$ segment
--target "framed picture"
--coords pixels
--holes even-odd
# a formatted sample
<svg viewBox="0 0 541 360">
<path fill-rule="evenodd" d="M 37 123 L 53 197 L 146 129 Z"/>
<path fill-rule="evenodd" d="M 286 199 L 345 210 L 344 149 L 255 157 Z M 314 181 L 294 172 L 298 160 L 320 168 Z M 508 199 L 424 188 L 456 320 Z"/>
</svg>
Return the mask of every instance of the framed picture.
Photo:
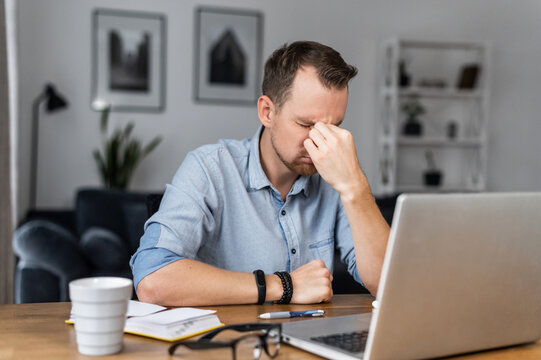
<svg viewBox="0 0 541 360">
<path fill-rule="evenodd" d="M 259 94 L 262 42 L 262 28 L 263 18 L 262 14 L 256 11 L 252 11 L 205 7 L 200 7 L 196 11 L 195 68 L 194 92 L 196 101 L 254 105 Z"/>
<path fill-rule="evenodd" d="M 164 107 L 165 89 L 164 82 L 165 60 L 165 16 L 155 14 L 103 9 L 94 10 L 93 19 L 93 40 L 92 51 L 93 61 L 92 82 L 93 86 L 91 107 L 96 110 L 101 110 L 108 106 L 114 111 L 161 111 Z"/>
</svg>

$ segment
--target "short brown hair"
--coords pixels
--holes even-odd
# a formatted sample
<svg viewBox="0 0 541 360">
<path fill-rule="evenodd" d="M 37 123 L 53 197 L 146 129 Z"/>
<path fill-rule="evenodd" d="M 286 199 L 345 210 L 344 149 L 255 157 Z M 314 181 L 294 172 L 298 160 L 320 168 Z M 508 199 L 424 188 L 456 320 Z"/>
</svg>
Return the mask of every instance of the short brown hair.
<svg viewBox="0 0 541 360">
<path fill-rule="evenodd" d="M 336 88 L 341 89 L 347 86 L 348 82 L 357 74 L 357 68 L 346 63 L 338 52 L 328 46 L 312 41 L 297 41 L 289 45 L 285 44 L 280 48 L 274 51 L 267 61 L 265 65 L 264 79 L 262 85 L 262 93 L 270 98 L 279 110 L 289 96 L 294 78 L 299 68 L 306 66 L 313 66 L 316 70 L 320 80 L 323 85 L 328 88 Z"/>
</svg>

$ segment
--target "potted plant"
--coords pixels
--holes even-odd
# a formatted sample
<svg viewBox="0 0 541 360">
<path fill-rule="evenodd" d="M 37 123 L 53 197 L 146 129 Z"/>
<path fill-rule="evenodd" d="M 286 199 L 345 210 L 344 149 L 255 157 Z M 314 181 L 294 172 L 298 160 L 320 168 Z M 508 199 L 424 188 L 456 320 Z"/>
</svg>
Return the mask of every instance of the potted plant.
<svg viewBox="0 0 541 360">
<path fill-rule="evenodd" d="M 410 136 L 422 136 L 422 125 L 419 120 L 418 117 L 426 112 L 425 108 L 419 100 L 419 96 L 413 93 L 407 100 L 403 102 L 401 108 L 402 112 L 406 115 L 406 121 L 403 128 L 403 135 Z"/>
<path fill-rule="evenodd" d="M 117 128 L 108 138 L 108 122 L 110 107 L 106 107 L 101 114 L 100 128 L 102 136 L 102 150 L 95 149 L 93 155 L 97 163 L 101 179 L 105 187 L 125 190 L 128 186 L 135 170 L 141 161 L 157 147 L 162 140 L 160 136 L 155 137 L 154 139 L 144 146 L 140 140 L 132 137 L 132 132 L 134 125 L 131 121 L 123 128 Z"/>
</svg>

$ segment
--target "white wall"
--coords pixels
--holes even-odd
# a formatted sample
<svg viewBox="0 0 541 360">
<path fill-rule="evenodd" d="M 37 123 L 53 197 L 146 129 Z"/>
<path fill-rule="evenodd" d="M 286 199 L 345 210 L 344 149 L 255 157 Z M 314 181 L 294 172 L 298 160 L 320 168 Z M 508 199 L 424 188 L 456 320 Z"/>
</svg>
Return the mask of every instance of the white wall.
<svg viewBox="0 0 541 360">
<path fill-rule="evenodd" d="M 541 190 L 540 134 L 541 92 L 541 44 L 536 36 L 541 30 L 541 2 L 534 0 L 519 0 L 511 2 L 504 0 L 399 0 L 391 1 L 347 0 L 326 1 L 298 0 L 253 1 L 247 0 L 208 1 L 186 0 L 141 0 L 119 1 L 93 0 L 18 0 L 19 88 L 19 217 L 25 213 L 28 204 L 31 102 L 51 80 L 70 101 L 70 109 L 54 114 L 41 113 L 37 203 L 38 207 L 71 207 L 76 190 L 82 186 L 99 186 L 99 176 L 91 153 L 100 143 L 98 114 L 90 109 L 91 87 L 91 15 L 94 8 L 113 8 L 157 12 L 167 16 L 166 108 L 162 113 L 112 113 L 111 125 L 122 125 L 131 120 L 136 121 L 135 135 L 147 141 L 156 135 L 164 135 L 164 141 L 137 169 L 131 190 L 162 190 L 188 151 L 202 144 L 215 142 L 220 138 L 241 138 L 251 136 L 259 123 L 255 107 L 213 105 L 194 103 L 192 91 L 194 10 L 200 4 L 260 10 L 264 15 L 263 58 L 284 43 L 302 39 L 316 40 L 337 48 L 346 60 L 359 68 L 359 74 L 350 87 L 350 101 L 345 126 L 354 134 L 361 164 L 371 181 L 375 179 L 377 169 L 375 155 L 376 88 L 379 44 L 391 36 L 440 40 L 469 41 L 488 41 L 492 44 L 490 142 L 488 172 L 488 190 Z"/>
</svg>

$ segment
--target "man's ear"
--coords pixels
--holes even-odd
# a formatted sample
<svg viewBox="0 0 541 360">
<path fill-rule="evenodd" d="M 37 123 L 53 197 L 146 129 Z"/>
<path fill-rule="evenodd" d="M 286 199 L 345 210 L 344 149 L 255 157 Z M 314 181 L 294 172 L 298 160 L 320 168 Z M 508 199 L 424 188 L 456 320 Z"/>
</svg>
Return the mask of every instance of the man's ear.
<svg viewBox="0 0 541 360">
<path fill-rule="evenodd" d="M 271 127 L 275 113 L 275 106 L 271 99 L 267 95 L 263 95 L 259 97 L 257 104 L 258 112 L 258 116 L 262 124 L 266 127 Z"/>
</svg>

